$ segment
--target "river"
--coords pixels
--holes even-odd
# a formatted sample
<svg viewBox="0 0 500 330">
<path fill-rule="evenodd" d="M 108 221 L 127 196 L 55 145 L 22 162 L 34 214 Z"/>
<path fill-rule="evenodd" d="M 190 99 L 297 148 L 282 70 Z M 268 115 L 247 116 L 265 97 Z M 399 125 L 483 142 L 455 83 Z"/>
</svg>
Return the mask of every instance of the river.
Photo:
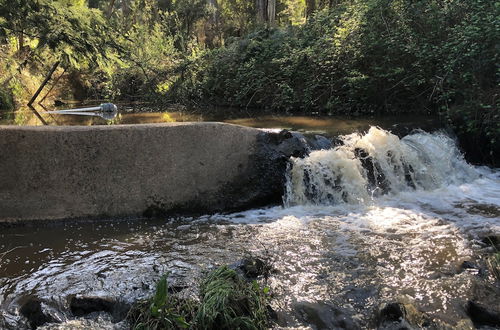
<svg viewBox="0 0 500 330">
<path fill-rule="evenodd" d="M 127 329 L 126 321 L 117 322 L 104 312 L 87 318 L 72 316 L 67 302 L 72 296 L 107 297 L 128 302 L 152 294 L 155 283 L 163 273 L 168 273 L 171 286 L 193 287 L 207 269 L 223 264 L 231 264 L 249 255 L 268 260 L 274 269 L 267 283 L 272 293 L 271 306 L 276 313 L 275 328 L 327 328 L 370 329 L 380 327 L 380 310 L 386 303 L 399 302 L 413 306 L 431 328 L 451 328 L 472 326 L 465 307 L 470 300 L 486 306 L 499 306 L 500 283 L 486 266 L 486 259 L 493 251 L 486 238 L 500 236 L 500 170 L 466 164 L 451 138 L 442 133 L 414 132 L 401 139 L 380 128 L 373 127 L 363 134 L 343 135 L 343 145 L 329 150 L 314 151 L 304 159 L 291 159 L 287 177 L 287 187 L 283 205 L 229 214 L 216 214 L 196 217 L 71 223 L 36 227 L 3 228 L 0 235 L 0 327 L 15 329 L 28 328 L 26 319 L 19 315 L 19 306 L 34 297 L 40 300 L 44 309 L 63 325 L 47 325 L 44 329 Z M 268 125 L 328 133 L 341 120 L 300 117 Z M 258 117 L 251 123 L 263 127 L 269 121 Z M 373 120 L 359 123 L 358 130 L 373 124 Z M 251 126 L 249 119 L 241 118 L 234 122 Z"/>
</svg>

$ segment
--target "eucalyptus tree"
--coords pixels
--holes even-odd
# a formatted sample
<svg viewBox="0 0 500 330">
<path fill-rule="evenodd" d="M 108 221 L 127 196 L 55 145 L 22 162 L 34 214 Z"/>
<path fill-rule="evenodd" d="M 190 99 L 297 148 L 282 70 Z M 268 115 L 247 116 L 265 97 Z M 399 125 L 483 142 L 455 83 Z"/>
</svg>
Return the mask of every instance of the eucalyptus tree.
<svg viewBox="0 0 500 330">
<path fill-rule="evenodd" d="M 49 61 L 53 64 L 43 84 L 30 102 L 34 101 L 39 92 L 50 78 L 57 66 L 61 65 L 65 68 L 79 68 L 83 66 L 96 66 L 106 60 L 109 49 L 119 49 L 118 44 L 113 39 L 100 10 L 88 8 L 85 0 L 0 0 L 0 33 L 7 36 L 17 37 L 19 50 L 27 48 L 24 65 L 31 61 L 35 60 L 45 63 Z M 29 46 L 24 46 L 26 39 L 30 41 Z"/>
</svg>

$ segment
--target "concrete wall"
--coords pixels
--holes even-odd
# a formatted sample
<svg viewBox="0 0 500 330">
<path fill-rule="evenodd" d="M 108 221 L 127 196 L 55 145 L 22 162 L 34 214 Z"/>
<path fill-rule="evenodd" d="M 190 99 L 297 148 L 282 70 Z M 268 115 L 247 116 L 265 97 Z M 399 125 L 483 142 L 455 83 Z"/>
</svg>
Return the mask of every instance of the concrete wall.
<svg viewBox="0 0 500 330">
<path fill-rule="evenodd" d="M 0 222 L 53 219 L 118 217 L 125 216 L 159 215 L 175 211 L 192 212 L 207 212 L 248 206 L 277 192 L 259 192 L 259 186 L 249 187 L 259 179 L 266 179 L 255 169 L 263 167 L 259 160 L 259 141 L 263 133 L 256 129 L 218 123 L 173 123 L 167 124 L 74 127 L 28 127 L 0 126 Z"/>
</svg>

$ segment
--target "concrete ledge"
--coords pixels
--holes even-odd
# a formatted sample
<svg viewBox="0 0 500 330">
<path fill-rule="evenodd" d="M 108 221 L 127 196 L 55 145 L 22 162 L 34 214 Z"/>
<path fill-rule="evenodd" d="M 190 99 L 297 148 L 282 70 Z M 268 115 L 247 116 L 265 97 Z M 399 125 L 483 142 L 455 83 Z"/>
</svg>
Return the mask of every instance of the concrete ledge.
<svg viewBox="0 0 500 330">
<path fill-rule="evenodd" d="M 262 170 L 259 142 L 265 134 L 261 130 L 221 123 L 174 123 L 164 124 L 76 127 L 28 127 L 0 126 L 0 222 L 13 222 L 29 220 L 118 217 L 125 216 L 162 215 L 172 211 L 197 212 L 209 212 L 246 207 L 263 200 L 270 201 L 280 195 L 281 187 L 259 191 L 267 176 L 257 171 Z M 271 175 L 278 179 L 283 173 L 277 173 L 271 168 Z"/>
</svg>

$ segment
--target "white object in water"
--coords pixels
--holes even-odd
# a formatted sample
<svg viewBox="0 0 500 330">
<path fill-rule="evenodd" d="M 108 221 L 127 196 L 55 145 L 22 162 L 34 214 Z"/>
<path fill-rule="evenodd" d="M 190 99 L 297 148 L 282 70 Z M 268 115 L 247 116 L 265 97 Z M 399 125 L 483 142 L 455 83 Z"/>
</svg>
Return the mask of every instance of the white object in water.
<svg viewBox="0 0 500 330">
<path fill-rule="evenodd" d="M 117 106 L 111 103 L 104 103 L 97 107 L 93 107 L 73 109 L 62 110 L 48 111 L 43 113 L 52 114 L 80 115 L 89 116 L 97 116 L 102 118 L 108 120 L 115 118 L 118 112 Z"/>
</svg>

